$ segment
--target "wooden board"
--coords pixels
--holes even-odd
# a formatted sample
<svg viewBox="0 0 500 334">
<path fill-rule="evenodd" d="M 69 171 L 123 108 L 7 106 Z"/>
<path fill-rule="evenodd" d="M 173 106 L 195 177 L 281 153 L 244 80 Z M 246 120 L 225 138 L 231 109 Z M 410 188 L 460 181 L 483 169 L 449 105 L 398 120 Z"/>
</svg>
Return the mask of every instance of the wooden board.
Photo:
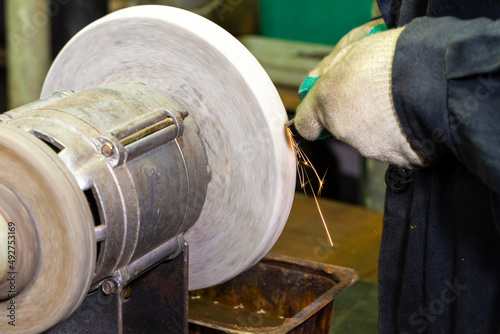
<svg viewBox="0 0 500 334">
<path fill-rule="evenodd" d="M 320 198 L 319 202 L 333 240 L 334 246 L 330 248 L 327 236 L 320 218 L 313 198 L 299 193 L 295 197 L 288 221 L 282 234 L 270 252 L 283 254 L 315 261 L 354 268 L 360 272 L 360 280 L 373 283 L 377 283 L 377 268 L 382 229 L 382 213 L 369 210 L 356 206 Z"/>
</svg>

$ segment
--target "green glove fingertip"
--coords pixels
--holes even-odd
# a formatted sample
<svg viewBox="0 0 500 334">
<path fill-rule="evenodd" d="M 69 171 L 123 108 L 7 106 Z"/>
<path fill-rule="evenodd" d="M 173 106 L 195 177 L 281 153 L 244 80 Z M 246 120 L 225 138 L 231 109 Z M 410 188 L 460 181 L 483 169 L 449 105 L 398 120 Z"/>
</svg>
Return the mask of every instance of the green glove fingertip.
<svg viewBox="0 0 500 334">
<path fill-rule="evenodd" d="M 308 76 L 303 82 L 299 88 L 298 95 L 299 93 L 299 97 L 301 100 L 305 98 L 310 90 L 316 83 L 321 77 L 321 76 L 316 77 L 312 77 Z"/>
<path fill-rule="evenodd" d="M 360 40 L 370 35 L 385 31 L 389 30 L 388 29 L 387 25 L 384 23 L 382 24 L 380 24 L 374 27 L 370 32 L 363 36 L 358 40 Z"/>
<path fill-rule="evenodd" d="M 329 131 L 325 128 L 316 139 L 317 140 L 323 140 L 333 136 Z"/>
</svg>

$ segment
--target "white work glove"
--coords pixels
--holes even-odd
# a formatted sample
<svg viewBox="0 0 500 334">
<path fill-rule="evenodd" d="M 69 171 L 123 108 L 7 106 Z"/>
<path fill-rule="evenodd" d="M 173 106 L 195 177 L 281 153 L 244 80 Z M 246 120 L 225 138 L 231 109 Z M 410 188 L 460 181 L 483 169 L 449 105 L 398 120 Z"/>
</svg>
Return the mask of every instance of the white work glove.
<svg viewBox="0 0 500 334">
<path fill-rule="evenodd" d="M 359 39 L 346 36 L 345 47 L 340 45 L 313 70 L 303 86 L 309 86 L 306 92 L 299 93 L 304 99 L 298 109 L 295 121 L 295 127 L 302 136 L 309 140 L 316 140 L 325 128 L 338 139 L 353 146 L 364 156 L 384 162 L 410 168 L 424 166 L 425 162 L 423 158 L 409 143 L 398 121 L 392 99 L 391 79 L 392 65 L 397 40 L 404 28 L 375 33 Z M 305 83 L 312 78 L 314 82 Z"/>
</svg>

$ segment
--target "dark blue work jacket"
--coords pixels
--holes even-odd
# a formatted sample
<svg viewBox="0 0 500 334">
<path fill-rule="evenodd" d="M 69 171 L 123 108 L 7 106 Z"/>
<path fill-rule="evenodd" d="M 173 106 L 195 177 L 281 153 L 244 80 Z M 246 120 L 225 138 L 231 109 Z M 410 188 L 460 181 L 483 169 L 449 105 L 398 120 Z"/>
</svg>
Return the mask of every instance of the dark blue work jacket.
<svg viewBox="0 0 500 334">
<path fill-rule="evenodd" d="M 405 170 L 394 167 L 388 171 L 386 207 L 379 267 L 380 333 L 500 333 L 500 236 L 499 232 L 500 204 L 500 23 L 500 1 L 462 0 L 429 1 L 407 0 L 379 0 L 379 6 L 388 27 L 406 26 L 396 46 L 392 76 L 394 105 L 403 130 L 412 144 L 431 161 L 429 167 L 416 170 Z"/>
</svg>

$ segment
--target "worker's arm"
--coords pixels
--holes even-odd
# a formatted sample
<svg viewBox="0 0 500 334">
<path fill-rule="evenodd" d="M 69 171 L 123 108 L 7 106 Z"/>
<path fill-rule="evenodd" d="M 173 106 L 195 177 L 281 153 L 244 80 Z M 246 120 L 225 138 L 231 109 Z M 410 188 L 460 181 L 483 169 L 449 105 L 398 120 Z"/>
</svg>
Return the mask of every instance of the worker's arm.
<svg viewBox="0 0 500 334">
<path fill-rule="evenodd" d="M 392 76 L 394 105 L 400 122 L 410 142 L 427 159 L 436 163 L 446 160 L 453 156 L 494 190 L 500 193 L 500 22 L 483 19 L 465 21 L 451 18 L 422 18 L 414 21 L 408 25 L 398 41 L 394 59 Z"/>
</svg>

